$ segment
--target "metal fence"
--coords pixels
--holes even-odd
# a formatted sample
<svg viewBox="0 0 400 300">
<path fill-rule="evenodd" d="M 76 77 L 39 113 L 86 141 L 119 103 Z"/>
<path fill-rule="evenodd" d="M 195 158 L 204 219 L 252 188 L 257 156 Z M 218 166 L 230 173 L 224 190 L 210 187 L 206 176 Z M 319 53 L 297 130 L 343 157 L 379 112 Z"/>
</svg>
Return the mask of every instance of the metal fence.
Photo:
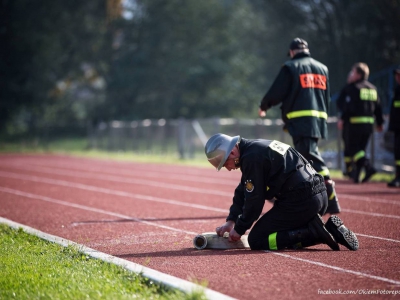
<svg viewBox="0 0 400 300">
<path fill-rule="evenodd" d="M 208 138 L 218 132 L 233 136 L 238 135 L 250 139 L 263 139 L 278 140 L 292 145 L 292 139 L 290 135 L 283 131 L 283 122 L 279 119 L 245 119 L 223 118 L 196 119 L 192 120 L 180 118 L 182 119 L 167 120 L 163 119 L 153 120 L 148 119 L 130 122 L 114 121 L 107 123 L 101 123 L 89 133 L 89 141 L 92 148 L 110 151 L 129 151 L 144 154 L 169 155 L 176 155 L 183 159 L 205 158 L 204 153 L 204 146 Z M 319 148 L 329 168 L 336 169 L 343 169 L 342 145 L 341 134 L 337 128 L 337 121 L 336 117 L 329 117 L 328 122 L 328 139 L 320 141 Z M 393 172 L 394 161 L 392 153 L 385 148 L 384 133 L 376 133 L 370 141 L 367 152 L 377 168 L 386 172 Z"/>
</svg>

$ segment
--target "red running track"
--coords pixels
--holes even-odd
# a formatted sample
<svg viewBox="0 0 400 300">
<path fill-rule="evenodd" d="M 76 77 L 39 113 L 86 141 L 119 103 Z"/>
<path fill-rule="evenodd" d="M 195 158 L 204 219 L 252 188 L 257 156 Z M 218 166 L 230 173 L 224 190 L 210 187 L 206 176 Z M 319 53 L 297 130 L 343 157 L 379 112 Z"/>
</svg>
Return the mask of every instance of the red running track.
<svg viewBox="0 0 400 300">
<path fill-rule="evenodd" d="M 209 288 L 238 299 L 311 299 L 323 295 L 327 298 L 361 298 L 376 292 L 375 298 L 388 298 L 394 292 L 400 293 L 400 189 L 388 189 L 385 183 L 370 183 L 357 185 L 341 180 L 336 180 L 336 188 L 343 211 L 340 216 L 348 227 L 358 234 L 360 249 L 354 252 L 342 247 L 340 252 L 331 251 L 327 245 L 320 245 L 299 251 L 279 251 L 275 252 L 242 250 L 195 250 L 192 245 L 192 238 L 199 233 L 212 231 L 225 221 L 233 193 L 240 177 L 240 171 L 228 172 L 224 170 L 218 173 L 212 168 L 201 168 L 120 162 L 51 155 L 0 155 L 0 216 L 32 227 L 47 233 L 65 238 L 95 249 L 183 279 L 208 283 Z M 264 211 L 271 208 L 267 202 Z"/>
</svg>

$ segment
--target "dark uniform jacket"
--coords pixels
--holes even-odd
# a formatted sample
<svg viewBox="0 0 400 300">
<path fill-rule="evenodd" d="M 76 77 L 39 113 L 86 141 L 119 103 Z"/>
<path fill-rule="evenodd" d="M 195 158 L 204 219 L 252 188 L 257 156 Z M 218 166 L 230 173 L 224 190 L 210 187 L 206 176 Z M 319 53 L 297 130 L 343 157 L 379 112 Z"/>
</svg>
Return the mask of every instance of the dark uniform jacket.
<svg viewBox="0 0 400 300">
<path fill-rule="evenodd" d="M 346 124 L 354 125 L 358 132 L 369 133 L 373 133 L 374 115 L 378 126 L 383 125 L 383 116 L 379 98 L 376 87 L 366 80 L 361 80 L 356 82 L 349 84 L 343 88 L 337 101 L 337 105 L 338 109 L 341 113 L 341 117 L 346 126 Z"/>
<path fill-rule="evenodd" d="M 388 126 L 389 131 L 400 131 L 400 85 L 398 85 L 395 90 L 394 98 L 393 98 L 390 111 L 390 115 L 389 128 Z"/>
<path fill-rule="evenodd" d="M 327 138 L 327 121 L 330 97 L 328 70 L 326 66 L 310 57 L 310 53 L 299 53 L 283 65 L 280 72 L 271 87 L 262 100 L 260 106 L 261 110 L 266 110 L 275 105 L 281 103 L 282 118 L 291 136 L 296 136 L 320 138 Z"/>
<path fill-rule="evenodd" d="M 237 187 L 233 199 L 233 203 L 230 208 L 230 213 L 226 220 L 231 220 L 235 221 L 235 229 L 238 234 L 243 235 L 259 217 L 262 212 L 266 199 L 272 199 L 280 194 L 282 186 L 288 178 L 302 166 L 306 166 L 307 162 L 295 149 L 286 144 L 277 141 L 265 140 L 247 140 L 242 138 L 239 144 L 240 156 L 240 167 L 242 174 L 241 181 Z"/>
</svg>

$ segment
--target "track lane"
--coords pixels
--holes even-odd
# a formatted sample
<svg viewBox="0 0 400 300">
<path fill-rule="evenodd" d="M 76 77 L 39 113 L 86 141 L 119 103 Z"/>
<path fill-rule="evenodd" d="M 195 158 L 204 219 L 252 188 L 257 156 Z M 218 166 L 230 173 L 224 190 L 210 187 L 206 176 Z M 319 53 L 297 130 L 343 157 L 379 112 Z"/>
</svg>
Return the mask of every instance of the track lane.
<svg viewBox="0 0 400 300">
<path fill-rule="evenodd" d="M 209 287 L 233 296 L 241 295 L 240 299 L 254 299 L 268 295 L 274 295 L 286 298 L 293 296 L 299 297 L 299 292 L 305 298 L 317 295 L 317 289 L 352 286 L 363 288 L 369 287 L 396 288 L 378 280 L 352 274 L 344 274 L 340 271 L 306 262 L 304 257 L 317 263 L 328 264 L 334 260 L 339 264 L 339 268 L 346 266 L 362 269 L 367 257 L 375 258 L 376 265 L 365 271 L 374 274 L 389 272 L 388 279 L 392 280 L 399 277 L 389 277 L 393 271 L 393 265 L 399 266 L 398 259 L 391 257 L 391 253 L 397 253 L 391 246 L 395 242 L 387 244 L 387 241 L 377 243 L 374 239 L 361 236 L 360 240 L 367 248 L 356 252 L 344 251 L 339 252 L 327 251 L 323 245 L 313 247 L 306 251 L 294 252 L 288 251 L 273 253 L 265 253 L 246 251 L 197 251 L 191 248 L 191 235 L 176 233 L 176 237 L 170 236 L 161 229 L 147 232 L 134 229 L 140 226 L 132 226 L 132 221 L 106 216 L 101 218 L 91 215 L 89 219 L 84 217 L 74 218 L 75 213 L 68 213 L 69 220 L 67 232 L 78 233 L 86 238 L 93 234 L 99 236 L 91 239 L 99 246 L 107 249 L 124 258 L 137 259 L 166 271 L 171 274 L 175 272 L 185 277 L 192 273 L 195 278 L 209 278 Z M 0 186 L 6 183 L 15 187 L 24 187 L 28 191 L 32 189 L 45 195 L 52 189 L 54 195 L 77 194 L 77 189 L 37 183 L 27 180 L 6 179 L 0 176 Z M 179 220 L 176 214 L 180 214 L 181 206 L 178 211 L 174 213 L 176 219 L 170 220 L 166 217 L 161 221 L 156 222 L 172 226 L 191 228 L 195 232 L 202 232 L 197 230 L 201 225 L 189 219 L 193 214 L 197 214 L 198 209 L 191 209 L 187 212 L 183 212 L 183 220 Z M 346 211 L 343 215 L 346 225 L 366 227 L 358 224 L 358 220 L 364 217 L 368 227 L 376 231 L 382 224 L 382 217 L 357 216 Z M 110 211 L 115 210 L 115 196 L 111 195 L 94 193 L 92 203 L 97 205 L 101 202 L 104 207 Z M 233 278 L 225 285 L 218 284 L 221 279 L 221 270 L 225 268 L 232 268 L 241 275 Z M 79 191 L 77 198 L 84 202 L 89 200 L 91 191 Z M 341 196 L 342 207 L 361 202 L 364 206 L 366 201 L 348 200 Z M 247 282 L 244 288 L 242 281 L 247 277 L 252 278 L 256 277 L 262 279 L 253 286 Z M 221 207 L 228 208 L 231 200 L 224 197 L 217 197 Z M 54 217 L 49 209 L 49 214 L 45 216 L 43 224 L 52 224 Z M 393 223 L 384 223 L 386 229 L 398 228 L 398 221 L 392 219 Z M 283 257 L 277 258 L 277 253 L 281 253 L 303 259 L 289 262 L 291 258 Z M 0 200 L 1 205 L 0 214 L 4 213 L 5 193 L 1 193 Z M 204 228 L 208 228 L 207 224 L 220 224 L 220 219 L 210 219 L 209 223 L 203 222 Z M 13 203 L 19 207 L 30 203 L 13 199 Z M 170 204 L 156 204 L 164 207 L 164 212 L 171 212 Z M 105 183 L 95 180 L 91 183 L 97 187 L 104 187 Z M 376 252 L 386 248 L 388 253 L 383 253 L 383 257 L 378 257 Z M 151 203 L 146 202 L 134 211 L 139 212 Z M 122 189 L 132 191 L 139 187 L 127 185 Z M 173 193 L 174 196 L 190 194 L 189 192 Z M 28 208 L 18 210 L 21 217 Z M 17 212 L 7 206 L 8 214 Z M 310 283 L 305 278 L 319 278 Z M 213 212 L 209 211 L 199 215 L 204 217 Z M 200 188 L 211 188 L 207 183 Z M 209 201 L 215 208 L 216 201 Z M 117 203 L 126 203 L 121 198 Z M 168 189 L 164 190 L 164 197 L 168 193 Z M 386 267 L 390 259 L 392 266 Z M 393 206 L 399 207 L 393 204 L 390 208 L 393 214 Z M 128 168 L 134 168 L 134 164 L 130 164 Z M 300 288 L 299 279 L 303 280 Z M 76 177 L 73 181 L 80 182 Z M 109 185 L 115 187 L 115 182 Z M 31 215 L 38 214 L 36 210 Z M 36 208 L 41 204 L 35 203 Z M 131 237 L 138 237 L 137 241 Z M 148 241 L 142 243 L 140 239 Z M 262 283 L 264 288 L 259 288 Z M 65 177 L 64 180 L 72 180 Z M 162 243 L 166 240 L 167 245 Z M 307 284 L 303 285 L 305 279 Z M 391 232 L 396 230 L 386 230 Z M 30 207 L 32 211 L 32 202 Z"/>
<path fill-rule="evenodd" d="M 115 236 L 115 230 L 108 230 L 109 235 L 104 235 L 104 226 L 100 221 L 98 225 L 91 224 L 92 228 L 90 229 L 101 229 L 101 237 L 98 238 L 94 237 L 92 232 L 86 235 L 80 233 L 79 237 L 80 243 L 86 244 L 92 247 L 97 245 L 92 242 L 97 242 L 101 244 L 101 247 L 95 247 L 102 251 L 104 251 L 124 258 L 135 257 L 140 257 L 139 263 L 146 264 L 146 265 L 177 276 L 182 276 L 182 267 L 187 264 L 181 260 L 182 256 L 188 256 L 192 259 L 191 255 L 198 253 L 199 255 L 206 254 L 207 258 L 206 262 L 210 262 L 208 258 L 207 252 L 210 252 L 218 258 L 219 254 L 225 256 L 224 251 L 197 251 L 193 249 L 182 249 L 181 247 L 185 244 L 178 235 L 178 240 L 173 240 L 174 236 L 161 233 L 158 231 L 144 234 L 146 239 L 140 239 L 140 233 L 132 232 L 132 227 L 130 230 L 118 230 L 118 234 Z M 323 256 L 334 257 L 337 264 L 338 253 L 343 255 L 344 252 L 333 252 L 325 248 L 319 249 L 313 249 L 315 248 L 307 250 L 306 251 L 296 252 L 287 251 L 291 259 L 294 259 L 294 255 L 305 252 L 307 253 L 306 260 L 303 259 L 299 261 L 315 264 L 320 264 L 316 259 L 316 255 L 323 254 Z M 328 265 L 330 269 L 348 272 L 353 272 L 351 273 L 361 277 L 366 276 L 367 278 L 372 277 L 368 274 L 352 270 L 344 269 L 336 265 L 320 263 L 325 267 Z M 120 252 L 115 252 L 115 248 L 128 248 L 135 247 L 135 255 L 120 254 Z M 320 276 L 318 283 L 319 288 L 323 288 L 326 284 L 322 278 L 324 276 L 329 276 L 329 272 L 324 272 L 318 276 Z M 74 219 L 79 218 L 79 213 L 72 212 L 74 213 L 67 213 L 67 216 Z M 274 257 L 273 261 L 266 260 L 266 267 L 270 268 L 275 263 L 276 259 Z M 160 250 L 160 243 L 170 243 L 166 250 Z M 170 261 L 171 251 L 172 251 L 174 257 L 180 260 L 176 262 Z M 249 263 L 249 268 L 255 268 L 257 271 L 256 261 Z M 211 269 L 216 272 L 219 270 L 208 265 L 207 266 L 206 270 L 210 271 Z M 349 253 L 354 257 L 358 252 L 348 252 L 344 256 L 348 258 Z M 135 242 L 132 238 L 132 236 L 139 238 L 139 243 L 135 246 Z M 169 267 L 176 267 L 181 266 L 180 271 L 172 270 Z M 214 265 L 216 266 L 220 265 L 219 260 L 215 261 L 213 258 Z M 247 250 L 239 251 L 235 250 L 239 256 Z M 337 281 L 335 285 L 330 284 L 329 288 L 336 288 Z M 177 246 L 176 250 L 171 250 L 171 245 Z M 248 275 L 254 274 L 253 271 L 246 271 Z M 393 282 L 393 279 L 387 278 L 386 279 L 389 283 Z M 116 226 L 121 229 L 121 224 L 117 223 Z M 210 278 L 210 274 L 207 273 L 205 278 Z M 193 271 L 191 267 L 184 271 Z M 372 278 L 376 280 L 377 275 L 373 275 Z M 253 252 L 246 251 L 246 258 L 249 253 Z M 285 269 L 288 263 L 285 260 Z M 196 263 L 203 264 L 200 260 Z M 185 254 L 185 250 L 191 252 Z M 111 225 L 107 222 L 107 226 Z M 59 227 L 63 228 L 63 224 Z M 114 249 L 114 253 L 110 250 Z M 164 260 L 168 258 L 168 262 Z M 277 267 L 279 269 L 280 262 Z M 314 268 L 311 272 L 315 272 Z M 378 286 L 382 288 L 382 284 Z M 347 263 L 344 265 L 348 267 Z M 40 205 L 37 202 L 36 205 Z M 298 269 L 300 266 L 296 266 Z M 127 226 L 122 226 L 123 228 Z M 365 284 L 365 279 L 363 281 Z"/>
</svg>

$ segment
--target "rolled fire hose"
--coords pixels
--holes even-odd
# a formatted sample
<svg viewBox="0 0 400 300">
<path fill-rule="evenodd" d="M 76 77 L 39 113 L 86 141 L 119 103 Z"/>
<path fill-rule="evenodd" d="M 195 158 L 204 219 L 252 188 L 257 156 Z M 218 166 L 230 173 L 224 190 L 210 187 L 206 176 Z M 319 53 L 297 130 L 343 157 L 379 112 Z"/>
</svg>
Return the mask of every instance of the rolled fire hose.
<svg viewBox="0 0 400 300">
<path fill-rule="evenodd" d="M 223 237 L 219 237 L 215 232 L 207 232 L 198 235 L 194 237 L 193 242 L 194 247 L 199 250 L 206 249 L 240 249 L 249 248 L 247 237 L 248 239 L 248 235 L 243 235 L 239 241 L 233 242 L 229 242 L 228 238 L 229 234 L 225 233 Z"/>
</svg>

